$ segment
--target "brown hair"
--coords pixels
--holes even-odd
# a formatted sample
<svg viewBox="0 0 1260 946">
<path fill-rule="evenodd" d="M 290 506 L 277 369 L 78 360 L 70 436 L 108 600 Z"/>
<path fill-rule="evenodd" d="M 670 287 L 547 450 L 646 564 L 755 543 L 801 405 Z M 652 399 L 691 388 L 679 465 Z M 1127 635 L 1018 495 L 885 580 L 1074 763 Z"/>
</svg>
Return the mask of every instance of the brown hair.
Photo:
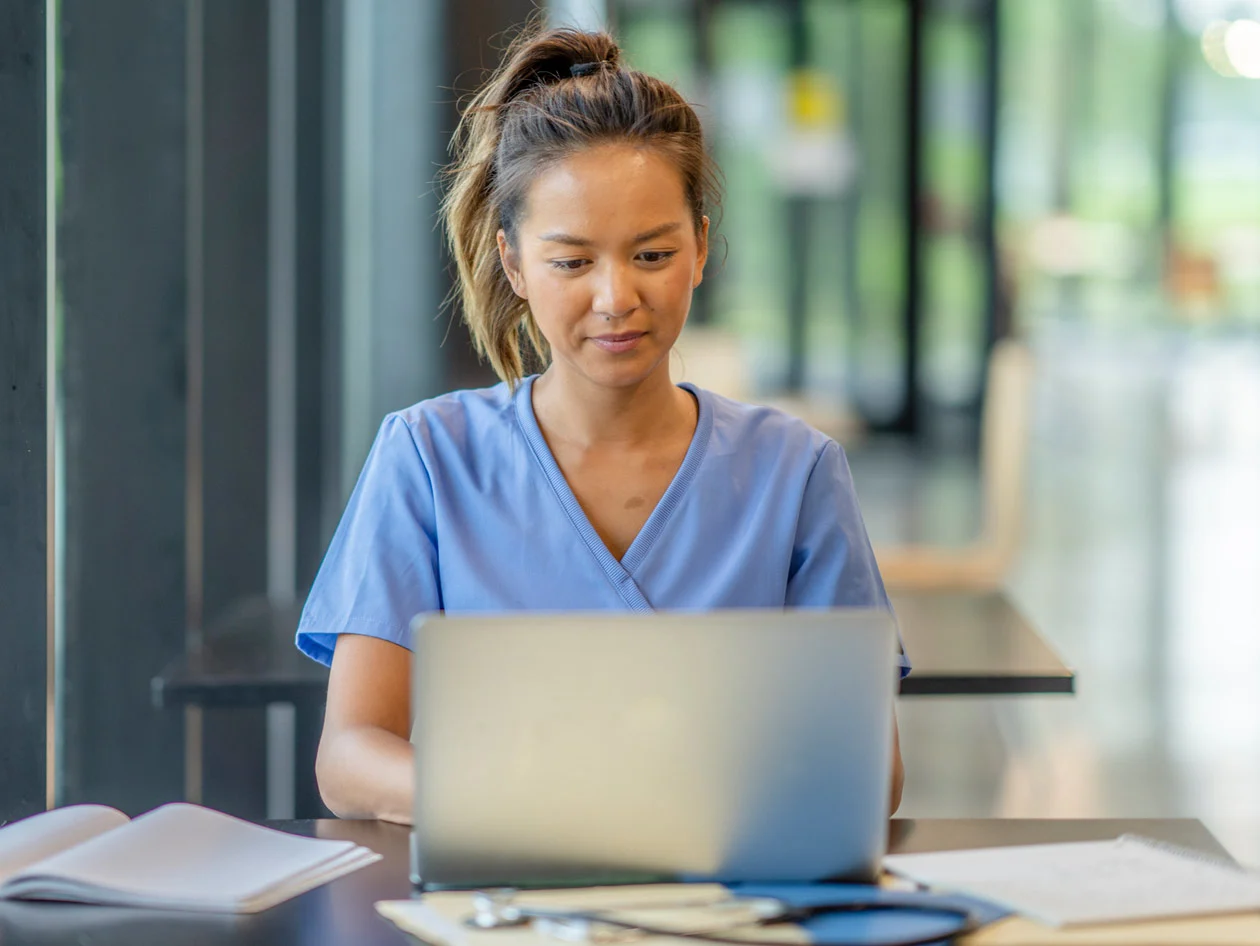
<svg viewBox="0 0 1260 946">
<path fill-rule="evenodd" d="M 623 67 L 618 46 L 608 33 L 563 28 L 523 33 L 506 51 L 502 63 L 466 107 L 451 146 L 453 160 L 444 173 L 448 182 L 442 208 L 449 244 L 459 272 L 458 298 L 478 352 L 490 362 L 499 377 L 514 385 L 524 376 L 522 333 L 544 364 L 550 355 L 526 302 L 514 293 L 498 257 L 497 232 L 502 227 L 509 241 L 515 243 L 517 223 L 529 185 L 540 171 L 584 148 L 617 140 L 659 149 L 677 165 L 697 230 L 709 208 L 718 205 L 720 192 L 716 170 L 705 149 L 701 124 L 694 110 L 675 88 L 660 79 Z"/>
</svg>

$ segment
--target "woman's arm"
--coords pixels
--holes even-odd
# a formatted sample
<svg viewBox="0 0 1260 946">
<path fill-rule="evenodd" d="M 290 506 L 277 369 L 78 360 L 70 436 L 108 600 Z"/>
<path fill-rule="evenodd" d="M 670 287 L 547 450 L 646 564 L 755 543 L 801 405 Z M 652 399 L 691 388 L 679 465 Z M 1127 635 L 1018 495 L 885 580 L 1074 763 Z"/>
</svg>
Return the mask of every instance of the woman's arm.
<svg viewBox="0 0 1260 946">
<path fill-rule="evenodd" d="M 340 818 L 373 818 L 411 824 L 414 787 L 413 751 L 409 741 L 411 653 L 406 648 L 383 639 L 351 634 L 338 635 L 331 667 L 326 712 L 316 765 L 317 780 L 324 803 Z"/>
<path fill-rule="evenodd" d="M 829 439 L 819 452 L 806 484 L 797 521 L 797 530 L 792 551 L 794 570 L 789 577 L 785 602 L 786 607 L 857 607 L 891 609 L 862 518 L 847 461 L 840 446 Z M 904 772 L 895 717 L 890 795 L 890 813 L 895 812 L 900 804 L 904 783 Z"/>
<path fill-rule="evenodd" d="M 898 726 L 894 715 L 893 763 L 892 768 L 891 793 L 890 807 L 889 811 L 890 815 L 896 812 L 901 802 L 905 777 L 904 767 L 900 750 Z"/>
</svg>

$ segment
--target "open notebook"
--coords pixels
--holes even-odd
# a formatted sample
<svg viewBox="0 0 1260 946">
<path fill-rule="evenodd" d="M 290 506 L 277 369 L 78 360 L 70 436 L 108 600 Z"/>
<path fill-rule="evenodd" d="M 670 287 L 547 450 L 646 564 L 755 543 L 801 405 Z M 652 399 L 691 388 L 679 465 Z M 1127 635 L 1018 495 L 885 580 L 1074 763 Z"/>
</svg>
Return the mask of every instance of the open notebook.
<svg viewBox="0 0 1260 946">
<path fill-rule="evenodd" d="M 261 911 L 305 891 L 380 859 L 380 855 L 351 842 L 305 838 L 255 825 L 209 809 L 189 804 L 168 804 L 131 820 L 111 807 L 82 805 L 44 812 L 0 829 L 0 899 L 45 900 L 207 912 L 250 913 Z"/>
</svg>

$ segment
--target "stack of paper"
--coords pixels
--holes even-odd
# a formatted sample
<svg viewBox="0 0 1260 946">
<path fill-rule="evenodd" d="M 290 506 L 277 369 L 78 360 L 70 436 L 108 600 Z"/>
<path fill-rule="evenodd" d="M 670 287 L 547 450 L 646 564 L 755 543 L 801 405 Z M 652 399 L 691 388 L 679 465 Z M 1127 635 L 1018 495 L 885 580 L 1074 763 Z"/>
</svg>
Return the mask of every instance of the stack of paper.
<svg viewBox="0 0 1260 946">
<path fill-rule="evenodd" d="M 1004 906 L 1032 920 L 1011 919 L 997 924 L 968 939 L 974 946 L 1104 944 L 1260 944 L 1260 876 L 1205 856 L 1128 835 L 1111 841 L 1053 844 L 890 856 L 883 862 L 888 871 L 934 889 L 969 894 Z"/>
</svg>

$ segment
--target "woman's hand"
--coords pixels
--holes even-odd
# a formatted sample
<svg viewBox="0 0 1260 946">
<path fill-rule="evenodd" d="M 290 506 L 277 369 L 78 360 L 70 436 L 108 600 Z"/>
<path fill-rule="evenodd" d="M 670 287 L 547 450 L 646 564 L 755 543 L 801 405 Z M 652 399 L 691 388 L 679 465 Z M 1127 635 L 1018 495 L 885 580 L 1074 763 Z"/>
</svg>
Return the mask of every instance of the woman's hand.
<svg viewBox="0 0 1260 946">
<path fill-rule="evenodd" d="M 411 651 L 387 640 L 343 633 L 337 639 L 331 671 L 324 724 L 316 764 L 317 781 L 324 803 L 340 818 L 376 818 L 410 825 L 414 787 L 413 751 L 410 742 L 410 703 Z"/>
</svg>

